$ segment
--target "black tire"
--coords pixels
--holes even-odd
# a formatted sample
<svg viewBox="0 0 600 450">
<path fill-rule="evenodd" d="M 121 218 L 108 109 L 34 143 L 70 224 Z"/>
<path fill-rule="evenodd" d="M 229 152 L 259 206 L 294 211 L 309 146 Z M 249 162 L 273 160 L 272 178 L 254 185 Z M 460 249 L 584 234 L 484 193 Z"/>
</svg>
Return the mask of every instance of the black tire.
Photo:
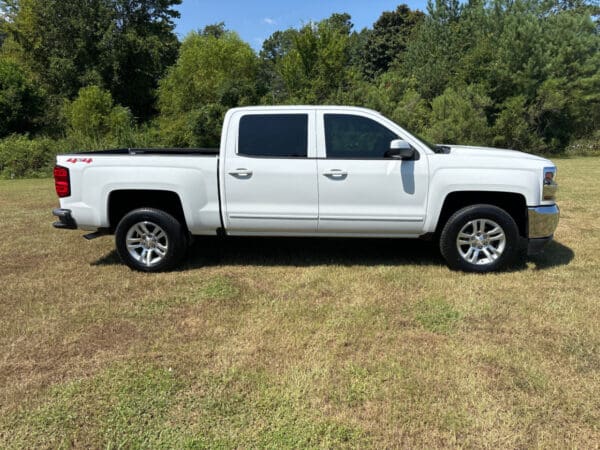
<svg viewBox="0 0 600 450">
<path fill-rule="evenodd" d="M 181 223 L 171 215 L 161 210 L 150 208 L 141 208 L 132 211 L 125 215 L 118 224 L 115 232 L 116 248 L 121 260 L 132 269 L 145 272 L 157 272 L 170 270 L 177 265 L 185 254 L 187 243 L 187 233 Z M 127 245 L 128 234 L 134 245 L 129 249 Z"/>
<path fill-rule="evenodd" d="M 440 250 L 449 267 L 454 270 L 483 273 L 495 271 L 503 268 L 515 261 L 519 248 L 519 231 L 514 219 L 504 210 L 492 205 L 484 204 L 476 204 L 460 209 L 451 216 L 446 223 L 441 233 L 440 240 Z M 476 229 L 476 225 L 483 226 L 485 231 L 481 232 Z M 463 232 L 460 246 L 458 239 L 460 231 Z M 497 231 L 495 225 L 500 226 L 501 232 Z M 502 232 L 505 240 L 502 242 Z M 476 262 L 471 262 L 474 257 Z M 471 234 L 469 238 L 465 236 Z"/>
</svg>

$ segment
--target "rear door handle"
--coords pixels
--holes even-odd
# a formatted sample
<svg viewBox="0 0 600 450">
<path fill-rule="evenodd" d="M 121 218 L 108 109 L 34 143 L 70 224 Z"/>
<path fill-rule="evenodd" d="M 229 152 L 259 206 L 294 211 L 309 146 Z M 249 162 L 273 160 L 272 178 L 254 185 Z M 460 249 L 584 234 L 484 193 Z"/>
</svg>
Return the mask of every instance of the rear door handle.
<svg viewBox="0 0 600 450">
<path fill-rule="evenodd" d="M 348 175 L 347 171 L 340 169 L 328 169 L 323 172 L 323 175 L 329 177 L 344 177 Z"/>
<path fill-rule="evenodd" d="M 230 175 L 240 177 L 249 177 L 253 174 L 252 170 L 251 170 L 244 168 L 239 168 L 228 172 Z"/>
</svg>

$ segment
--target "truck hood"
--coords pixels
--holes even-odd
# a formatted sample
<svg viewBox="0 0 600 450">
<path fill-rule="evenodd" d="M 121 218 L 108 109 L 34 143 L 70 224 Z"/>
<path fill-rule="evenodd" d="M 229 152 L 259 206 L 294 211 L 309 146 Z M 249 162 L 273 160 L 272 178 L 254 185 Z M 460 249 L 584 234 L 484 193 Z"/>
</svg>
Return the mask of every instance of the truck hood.
<svg viewBox="0 0 600 450">
<path fill-rule="evenodd" d="M 525 159 L 552 164 L 548 159 L 516 150 L 494 148 L 490 147 L 465 146 L 459 145 L 442 145 L 450 148 L 450 154 L 454 154 L 459 156 L 472 157 L 490 157 L 514 159 Z"/>
</svg>

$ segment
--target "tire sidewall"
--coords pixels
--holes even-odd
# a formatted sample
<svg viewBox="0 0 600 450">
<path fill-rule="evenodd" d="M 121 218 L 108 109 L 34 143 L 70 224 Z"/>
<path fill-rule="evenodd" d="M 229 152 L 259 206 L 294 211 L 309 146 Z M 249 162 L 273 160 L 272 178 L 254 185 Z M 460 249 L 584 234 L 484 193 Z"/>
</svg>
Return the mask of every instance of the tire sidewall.
<svg viewBox="0 0 600 450">
<path fill-rule="evenodd" d="M 452 215 L 445 225 L 441 234 L 440 243 L 440 250 L 450 268 L 457 270 L 482 273 L 495 271 L 503 268 L 514 261 L 519 249 L 519 237 L 518 228 L 513 218 L 503 210 L 495 206 L 482 204 L 480 205 L 474 205 L 463 208 Z M 491 264 L 481 265 L 472 264 L 464 260 L 457 249 L 456 242 L 457 235 L 467 222 L 478 219 L 488 219 L 494 221 L 502 228 L 506 238 L 505 248 L 501 256 Z"/>
<path fill-rule="evenodd" d="M 146 272 L 158 272 L 172 269 L 180 260 L 183 255 L 185 247 L 183 228 L 179 221 L 169 214 L 160 210 L 149 208 L 141 208 L 132 211 L 125 215 L 119 223 L 115 231 L 115 238 L 117 251 L 121 259 L 126 265 L 135 270 Z M 161 227 L 167 235 L 169 245 L 165 257 L 157 264 L 149 267 L 139 262 L 130 255 L 126 245 L 126 236 L 131 227 L 136 224 L 145 221 L 152 222 Z"/>
</svg>

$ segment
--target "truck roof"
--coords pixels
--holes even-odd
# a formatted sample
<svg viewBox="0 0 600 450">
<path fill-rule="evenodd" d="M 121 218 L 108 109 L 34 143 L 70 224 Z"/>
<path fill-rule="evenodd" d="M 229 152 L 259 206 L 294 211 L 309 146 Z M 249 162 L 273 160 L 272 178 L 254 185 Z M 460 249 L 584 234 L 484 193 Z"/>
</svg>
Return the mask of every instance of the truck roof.
<svg viewBox="0 0 600 450">
<path fill-rule="evenodd" d="M 368 108 L 354 106 L 332 105 L 256 105 L 254 106 L 250 106 L 236 107 L 229 110 L 229 112 L 246 111 L 271 111 L 275 110 L 288 111 L 312 109 L 315 110 L 334 110 L 338 111 L 342 110 L 351 111 L 360 111 L 367 112 L 378 115 L 383 115 L 379 112 Z"/>
</svg>

